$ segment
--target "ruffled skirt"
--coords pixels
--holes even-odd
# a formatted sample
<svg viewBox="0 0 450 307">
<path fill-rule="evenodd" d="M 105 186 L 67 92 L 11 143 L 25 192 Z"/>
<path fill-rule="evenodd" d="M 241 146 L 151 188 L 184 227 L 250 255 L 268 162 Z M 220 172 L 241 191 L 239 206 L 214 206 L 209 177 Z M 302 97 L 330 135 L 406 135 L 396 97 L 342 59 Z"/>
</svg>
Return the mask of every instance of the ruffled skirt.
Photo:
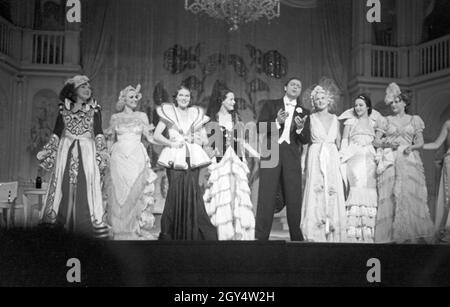
<svg viewBox="0 0 450 307">
<path fill-rule="evenodd" d="M 109 187 L 107 192 L 108 198 L 108 211 L 109 223 L 111 224 L 115 240 L 144 240 L 155 239 L 150 233 L 154 223 L 154 217 L 152 213 L 154 202 L 153 194 L 154 192 L 154 182 L 158 176 L 151 170 L 150 160 L 144 147 L 141 142 L 135 142 L 134 144 L 117 142 L 112 149 L 109 180 L 107 186 Z"/>
<path fill-rule="evenodd" d="M 250 196 L 251 192 L 248 183 L 247 177 L 249 170 L 246 164 L 237 156 L 232 147 L 229 147 L 220 162 L 209 166 L 210 176 L 208 182 L 208 189 L 205 191 L 204 198 L 206 209 L 212 223 L 217 229 L 219 240 L 255 240 L 255 219 Z"/>
<path fill-rule="evenodd" d="M 376 171 L 375 152 L 370 146 L 353 146 L 353 155 L 347 160 L 347 172 L 350 189 L 346 203 L 347 217 L 347 241 L 354 243 L 374 243 L 375 224 L 377 209 Z"/>
<path fill-rule="evenodd" d="M 429 242 L 433 241 L 434 228 L 427 204 L 427 191 L 423 165 L 418 152 L 414 152 L 407 156 L 403 154 L 402 150 L 393 153 L 395 157 L 394 164 L 387 167 L 378 177 L 378 185 L 379 199 L 375 233 L 375 243 L 387 243 L 391 242 L 404 243 L 416 243 L 422 240 Z"/>
</svg>

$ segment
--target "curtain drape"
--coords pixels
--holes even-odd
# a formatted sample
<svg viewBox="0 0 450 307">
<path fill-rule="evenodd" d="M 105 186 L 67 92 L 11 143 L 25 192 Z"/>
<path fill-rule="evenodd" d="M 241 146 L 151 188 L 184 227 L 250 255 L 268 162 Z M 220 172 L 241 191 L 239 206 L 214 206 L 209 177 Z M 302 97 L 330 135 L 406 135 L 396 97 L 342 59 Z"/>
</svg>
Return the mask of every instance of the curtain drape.
<svg viewBox="0 0 450 307">
<path fill-rule="evenodd" d="M 94 93 L 103 109 L 102 114 L 104 127 L 108 126 L 111 115 L 115 112 L 115 106 L 120 90 L 129 85 L 141 84 L 143 97 L 140 104 L 140 110 L 146 112 L 152 122 L 156 103 L 171 101 L 176 88 L 183 82 L 187 82 L 192 89 L 195 103 L 207 107 L 214 84 L 224 84 L 234 92 L 237 98 L 237 107 L 244 122 L 255 120 L 262 105 L 268 99 L 281 98 L 284 93 L 284 83 L 291 75 L 300 78 L 305 90 L 318 82 L 321 77 L 327 76 L 335 79 L 341 88 L 346 89 L 348 67 L 346 58 L 352 53 L 345 41 L 351 38 L 351 26 L 343 23 L 351 23 L 351 9 L 345 10 L 343 3 L 351 4 L 351 0 L 317 2 L 318 8 L 307 7 L 283 9 L 280 17 L 269 22 L 263 19 L 240 26 L 238 31 L 230 32 L 225 21 L 185 11 L 183 2 L 178 0 L 88 0 L 89 6 L 94 7 L 94 11 L 88 12 L 89 21 L 82 24 L 83 38 L 82 44 L 83 68 L 92 79 Z M 257 162 L 251 159 L 252 202 L 257 203 Z M 152 165 L 156 165 L 158 149 L 153 147 Z M 321 5 L 332 6 L 321 9 Z"/>
<path fill-rule="evenodd" d="M 143 95 L 141 109 L 153 109 L 158 96 L 170 99 L 177 85 L 187 80 L 196 88 L 194 95 L 197 102 L 206 107 L 214 83 L 223 82 L 237 94 L 241 116 L 245 120 L 254 120 L 263 100 L 281 97 L 285 80 L 291 76 L 299 76 L 305 89 L 315 83 L 323 76 L 333 77 L 342 89 L 346 89 L 348 66 L 346 57 L 350 55 L 350 45 L 346 44 L 351 37 L 351 8 L 351 0 L 333 1 L 319 1 L 317 9 L 296 9 L 283 10 L 280 18 L 268 22 L 264 19 L 241 26 L 238 31 L 230 32 L 224 21 L 184 11 L 183 3 L 177 0 L 91 0 L 86 2 L 86 19 L 82 25 L 82 61 L 84 70 L 93 80 L 94 91 L 104 110 L 104 124 L 108 123 L 120 90 L 130 84 L 141 83 Z M 269 73 L 271 65 L 280 65 L 272 60 L 280 55 L 286 59 L 286 72 L 277 78 Z M 171 60 L 181 62 L 177 69 L 170 71 Z"/>
<path fill-rule="evenodd" d="M 81 35 L 81 60 L 83 73 L 87 75 L 94 80 L 107 57 L 107 52 L 108 48 L 111 48 L 111 43 L 113 36 L 115 13 L 116 13 L 115 6 L 117 1 L 99 0 L 94 1 L 87 1 L 83 2 L 83 12 L 82 10 L 83 21 Z"/>
<path fill-rule="evenodd" d="M 351 2 L 346 1 L 326 0 L 319 0 L 319 18 L 321 25 L 320 35 L 323 46 L 327 46 L 322 50 L 324 51 L 323 58 L 325 63 L 326 75 L 332 78 L 340 89 L 343 100 L 338 107 L 338 111 L 346 108 L 345 104 L 348 104 L 348 79 L 350 71 L 351 35 L 346 36 L 344 33 L 351 33 L 351 14 L 345 14 L 345 12 L 351 12 L 352 9 Z"/>
</svg>

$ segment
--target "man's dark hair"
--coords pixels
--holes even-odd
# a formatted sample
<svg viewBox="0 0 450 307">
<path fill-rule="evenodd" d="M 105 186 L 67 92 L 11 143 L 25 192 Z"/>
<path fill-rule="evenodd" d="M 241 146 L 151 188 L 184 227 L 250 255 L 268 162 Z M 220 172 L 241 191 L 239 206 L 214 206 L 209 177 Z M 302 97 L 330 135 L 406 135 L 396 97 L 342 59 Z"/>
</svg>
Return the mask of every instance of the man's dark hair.
<svg viewBox="0 0 450 307">
<path fill-rule="evenodd" d="M 295 76 L 290 77 L 285 83 L 285 87 L 286 86 L 293 80 L 296 80 L 300 82 L 302 85 L 302 82 L 300 78 Z"/>
</svg>

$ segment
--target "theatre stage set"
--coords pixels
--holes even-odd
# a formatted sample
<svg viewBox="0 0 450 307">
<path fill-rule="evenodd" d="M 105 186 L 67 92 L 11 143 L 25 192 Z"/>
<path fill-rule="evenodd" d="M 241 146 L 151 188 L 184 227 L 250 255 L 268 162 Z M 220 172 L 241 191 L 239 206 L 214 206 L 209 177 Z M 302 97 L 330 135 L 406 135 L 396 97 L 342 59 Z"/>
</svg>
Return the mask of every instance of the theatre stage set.
<svg viewBox="0 0 450 307">
<path fill-rule="evenodd" d="M 158 120 L 155 110 L 161 103 L 170 101 L 178 85 L 185 84 L 192 88 L 195 105 L 207 107 L 213 88 L 219 85 L 234 89 L 239 114 L 244 122 L 254 122 L 264 101 L 282 97 L 285 80 L 291 76 L 299 76 L 305 92 L 324 77 L 333 79 L 341 92 L 335 113 L 340 114 L 351 107 L 353 98 L 362 92 L 369 93 L 375 109 L 384 115 L 391 111 L 383 102 L 388 83 L 395 82 L 414 95 L 410 111 L 425 121 L 424 142 L 434 142 L 445 121 L 450 118 L 450 6 L 448 0 L 272 0 L 276 14 L 244 22 L 242 16 L 251 11 L 244 0 L 220 1 L 240 7 L 215 17 L 189 9 L 194 0 L 85 0 L 68 2 L 63 0 L 0 0 L 0 177 L 0 182 L 18 182 L 16 208 L 9 229 L 0 228 L 0 286 L 38 285 L 94 286 L 265 287 L 329 286 L 450 286 L 450 246 L 443 244 L 430 245 L 368 244 L 326 244 L 289 241 L 284 210 L 276 215 L 270 241 L 168 242 L 156 241 L 94 241 L 38 226 L 44 192 L 33 190 L 35 178 L 40 175 L 46 188 L 50 175 L 39 169 L 36 154 L 49 139 L 56 120 L 59 92 L 67 79 L 77 74 L 89 75 L 95 97 L 102 107 L 103 129 L 107 128 L 121 90 L 127 86 L 141 84 L 143 96 L 139 107 L 155 125 Z M 441 169 L 437 162 L 444 155 L 442 151 L 420 151 L 425 170 L 429 210 L 434 219 Z M 162 147 L 145 144 L 153 168 L 158 176 L 154 214 L 159 218 L 162 212 L 167 191 L 166 171 L 156 163 Z M 251 198 L 256 211 L 259 178 L 257 159 L 249 159 Z M 70 282 L 71 269 L 80 266 L 80 282 Z M 30 206 L 29 216 L 22 211 L 39 197 L 40 206 Z M 236 23 L 229 16 L 240 16 Z M 153 235 L 158 235 L 157 225 Z"/>
</svg>

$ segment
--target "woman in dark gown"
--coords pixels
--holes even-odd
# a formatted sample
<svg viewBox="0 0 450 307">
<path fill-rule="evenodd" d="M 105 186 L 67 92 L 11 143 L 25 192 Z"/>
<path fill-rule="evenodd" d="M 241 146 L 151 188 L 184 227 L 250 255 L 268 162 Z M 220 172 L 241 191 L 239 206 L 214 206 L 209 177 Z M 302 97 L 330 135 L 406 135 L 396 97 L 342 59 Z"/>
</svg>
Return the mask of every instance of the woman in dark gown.
<svg viewBox="0 0 450 307">
<path fill-rule="evenodd" d="M 201 108 L 194 106 L 190 107 L 191 94 L 190 90 L 182 86 L 177 91 L 174 104 L 165 103 L 156 109 L 160 119 L 154 134 L 154 140 L 165 146 L 157 162 L 166 168 L 169 185 L 168 192 L 161 220 L 161 227 L 160 240 L 217 240 L 217 231 L 208 218 L 200 191 L 199 178 L 200 169 L 210 164 L 210 158 L 201 146 L 208 142 L 204 124 L 210 120 Z M 169 138 L 163 137 L 163 132 L 167 127 Z"/>
</svg>

